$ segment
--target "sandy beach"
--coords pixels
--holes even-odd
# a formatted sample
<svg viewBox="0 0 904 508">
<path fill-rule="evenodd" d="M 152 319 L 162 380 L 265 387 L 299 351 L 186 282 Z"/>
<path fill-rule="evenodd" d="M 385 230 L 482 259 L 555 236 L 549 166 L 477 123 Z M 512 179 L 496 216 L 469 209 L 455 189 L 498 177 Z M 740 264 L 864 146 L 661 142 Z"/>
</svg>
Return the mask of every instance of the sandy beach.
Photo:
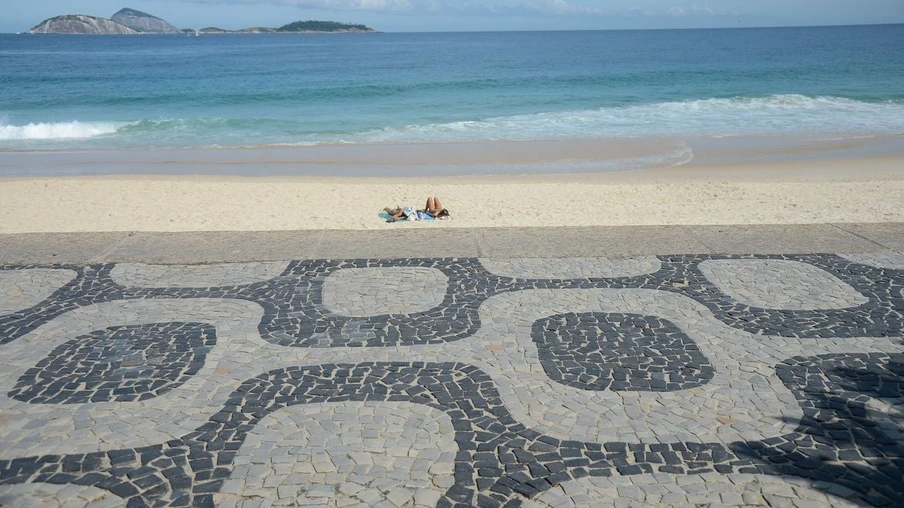
<svg viewBox="0 0 904 508">
<path fill-rule="evenodd" d="M 612 172 L 568 174 L 422 177 L 382 177 L 167 175 L 139 175 L 11 177 L 0 179 L 0 233 L 123 231 L 149 232 L 314 230 L 328 229 L 367 230 L 410 228 L 461 228 L 652 225 L 778 224 L 904 222 L 904 155 L 842 159 L 709 164 Z M 377 216 L 382 207 L 395 205 L 423 207 L 426 196 L 438 195 L 454 217 L 448 221 L 386 223 Z"/>
</svg>

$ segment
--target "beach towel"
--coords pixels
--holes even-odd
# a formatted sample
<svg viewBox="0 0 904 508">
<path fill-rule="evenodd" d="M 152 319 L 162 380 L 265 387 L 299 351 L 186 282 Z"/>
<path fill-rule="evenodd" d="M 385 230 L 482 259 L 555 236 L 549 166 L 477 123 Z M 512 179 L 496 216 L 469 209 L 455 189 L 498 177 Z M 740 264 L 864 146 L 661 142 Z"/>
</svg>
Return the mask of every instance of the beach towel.
<svg viewBox="0 0 904 508">
<path fill-rule="evenodd" d="M 403 217 L 393 220 L 391 215 L 385 211 L 379 213 L 378 216 L 379 217 L 387 222 L 396 222 L 404 220 L 411 221 L 418 220 L 418 214 L 414 211 L 413 207 L 407 207 L 403 212 Z M 408 214 L 408 208 L 411 208 L 411 215 Z"/>
<path fill-rule="evenodd" d="M 409 216 L 407 213 L 408 208 L 414 209 L 412 207 L 408 207 L 402 211 L 406 213 L 406 218 L 401 220 L 408 220 L 412 221 L 417 220 L 431 221 L 436 220 L 450 220 L 452 217 L 448 215 L 440 217 L 434 217 L 422 210 L 417 210 Z M 388 222 L 394 222 L 391 216 L 388 212 L 385 211 L 378 213 L 378 217 Z"/>
</svg>

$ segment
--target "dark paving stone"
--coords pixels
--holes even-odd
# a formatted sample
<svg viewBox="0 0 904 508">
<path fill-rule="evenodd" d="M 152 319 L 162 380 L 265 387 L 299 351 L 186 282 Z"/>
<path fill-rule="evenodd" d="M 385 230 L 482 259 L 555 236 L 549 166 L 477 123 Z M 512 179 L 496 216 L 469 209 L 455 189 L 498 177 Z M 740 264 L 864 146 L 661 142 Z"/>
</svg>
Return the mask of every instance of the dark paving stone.
<svg viewBox="0 0 904 508">
<path fill-rule="evenodd" d="M 14 389 L 7 393 L 9 397 L 30 403 L 65 404 L 144 400 L 158 396 L 183 384 L 203 366 L 206 356 L 216 343 L 216 335 L 213 327 L 199 323 L 181 323 L 174 322 L 112 327 L 72 339 L 56 348 L 43 360 L 20 377 Z"/>
<path fill-rule="evenodd" d="M 130 506 L 207 506 L 232 467 L 236 452 L 257 423 L 272 412 L 296 404 L 352 400 L 403 401 L 424 404 L 445 412 L 452 421 L 459 453 L 455 482 L 437 506 L 518 505 L 556 484 L 589 475 L 720 472 L 796 476 L 835 485 L 856 502 L 878 506 L 904 506 L 904 451 L 898 440 L 898 418 L 877 418 L 866 406 L 870 398 L 901 402 L 904 377 L 902 355 L 851 354 L 793 358 L 777 366 L 777 373 L 805 411 L 796 432 L 760 442 L 716 443 L 596 443 L 558 440 L 522 426 L 506 409 L 491 378 L 475 367 L 456 363 L 373 363 L 306 366 L 270 371 L 245 382 L 208 422 L 183 437 L 153 446 L 91 454 L 51 455 L 0 460 L 0 484 L 46 482 L 94 485 L 123 497 Z M 102 302 L 131 299 L 228 298 L 257 302 L 266 311 L 258 328 L 265 341 L 291 347 L 370 347 L 447 342 L 469 337 L 480 328 L 479 305 L 493 295 L 529 289 L 624 288 L 652 289 L 680 293 L 706 306 L 720 322 L 755 334 L 840 339 L 857 336 L 901 338 L 904 278 L 900 270 L 875 269 L 828 254 L 794 256 L 663 256 L 659 272 L 635 277 L 572 279 L 516 279 L 489 274 L 476 259 L 332 260 L 296 261 L 274 279 L 245 285 L 207 288 L 123 288 L 109 277 L 113 265 L 51 266 L 76 270 L 77 277 L 38 305 L 0 318 L 0 344 L 11 342 L 68 311 Z M 196 373 L 217 337 L 208 325 L 197 323 L 161 323 L 101 329 L 63 344 L 20 379 L 10 396 L 33 403 L 89 403 L 93 401 L 134 400 L 170 389 Z M 584 389 L 677 390 L 702 385 L 712 377 L 712 367 L 689 338 L 667 321 L 652 316 L 589 313 L 554 316 L 537 321 L 532 334 L 545 369 L 552 379 Z M 759 309 L 740 304 L 719 291 L 698 269 L 704 259 L 789 259 L 820 267 L 861 292 L 870 301 L 856 308 L 810 311 Z M 344 268 L 424 266 L 442 271 L 449 281 L 445 298 L 437 307 L 421 313 L 354 318 L 329 313 L 323 309 L 322 290 L 325 277 Z M 19 270 L 34 266 L 2 266 L 0 270 Z"/>
<path fill-rule="evenodd" d="M 228 441 L 240 446 L 251 429 L 264 417 L 283 408 L 297 404 L 348 400 L 351 395 L 368 394 L 372 399 L 416 402 L 445 411 L 458 429 L 455 439 L 462 451 L 457 458 L 456 482 L 439 505 L 462 503 L 473 507 L 482 495 L 505 503 L 533 496 L 568 479 L 586 476 L 629 475 L 656 472 L 679 474 L 755 472 L 815 478 L 851 489 L 851 498 L 865 502 L 904 503 L 904 485 L 901 481 L 902 446 L 881 437 L 887 429 L 856 418 L 863 395 L 902 397 L 904 355 L 830 355 L 826 357 L 792 359 L 778 367 L 786 383 L 798 399 L 812 423 L 794 433 L 764 442 L 741 442 L 728 446 L 716 443 L 672 443 L 669 451 L 660 444 L 565 442 L 526 429 L 509 416 L 489 376 L 475 368 L 459 363 L 389 363 L 331 364 L 274 370 L 249 380 L 232 393 L 227 404 L 245 417 L 245 423 L 210 421 L 184 437 L 156 446 L 94 454 L 51 456 L 0 461 L 0 484 L 40 481 L 97 485 L 137 504 L 166 505 L 175 499 L 206 503 L 204 495 L 217 491 L 222 481 L 205 479 L 220 476 L 231 470 L 233 454 L 226 454 L 221 446 L 210 448 L 210 443 Z M 858 448 L 884 448 L 883 456 L 899 460 L 878 465 L 815 460 L 800 452 L 819 445 L 806 431 L 839 422 L 850 431 L 843 442 Z M 188 465 L 159 469 L 139 457 L 186 457 Z M 767 458 L 771 451 L 797 458 L 780 470 L 769 467 Z M 513 457 L 531 467 L 509 471 L 505 464 Z M 468 453 L 463 450 L 476 449 L 483 438 L 494 444 L 484 452 Z M 845 389 L 862 385 L 864 378 L 871 388 L 865 392 L 850 392 Z M 415 386 L 430 386 L 426 392 L 412 395 L 408 389 Z M 672 464 L 665 464 L 660 456 L 672 452 Z M 467 415 L 459 409 L 463 403 L 473 408 Z M 64 468 L 83 472 L 60 473 Z"/>
<path fill-rule="evenodd" d="M 438 343 L 459 340 L 473 334 L 480 326 L 478 310 L 481 303 L 494 295 L 529 289 L 624 288 L 655 289 L 683 294 L 708 307 L 716 318 L 728 325 L 754 334 L 812 338 L 893 337 L 899 335 L 904 323 L 904 277 L 901 270 L 881 269 L 853 263 L 834 254 L 718 256 L 704 255 L 682 256 L 659 256 L 663 267 L 656 273 L 632 277 L 575 279 L 520 279 L 498 276 L 488 272 L 474 258 L 430 259 L 369 259 L 338 261 L 327 260 L 295 261 L 278 278 L 246 285 L 208 288 L 123 288 L 109 277 L 113 265 L 75 266 L 55 265 L 49 267 L 73 269 L 78 274 L 75 279 L 36 306 L 0 318 L 0 344 L 13 340 L 70 310 L 107 301 L 140 298 L 228 298 L 254 301 L 266 310 L 258 329 L 264 339 L 275 344 L 298 347 L 370 347 Z M 839 278 L 870 300 L 857 308 L 802 311 L 753 308 L 739 303 L 723 293 L 701 273 L 699 263 L 713 259 L 782 259 L 812 264 Z M 441 270 L 449 279 L 446 297 L 437 308 L 409 315 L 384 315 L 362 318 L 335 315 L 323 309 L 322 290 L 325 278 L 339 269 L 368 267 L 423 267 Z M 0 270 L 34 268 L 38 265 L 2 266 Z"/>
<path fill-rule="evenodd" d="M 574 313 L 551 316 L 537 321 L 532 326 L 532 338 L 538 349 L 540 362 L 550 379 L 566 385 L 585 390 L 654 391 L 672 391 L 698 387 L 712 379 L 715 370 L 690 338 L 669 321 L 650 316 L 612 313 Z"/>
</svg>

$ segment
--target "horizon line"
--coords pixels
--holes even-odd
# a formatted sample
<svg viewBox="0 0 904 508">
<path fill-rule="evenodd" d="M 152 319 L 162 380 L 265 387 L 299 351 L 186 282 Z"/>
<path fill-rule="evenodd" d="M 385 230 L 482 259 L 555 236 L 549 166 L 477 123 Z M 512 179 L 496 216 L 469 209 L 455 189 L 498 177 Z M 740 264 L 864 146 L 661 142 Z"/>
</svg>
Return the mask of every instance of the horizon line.
<svg viewBox="0 0 904 508">
<path fill-rule="evenodd" d="M 899 22 L 881 23 L 829 24 L 807 25 L 769 25 L 747 26 L 720 26 L 698 27 L 661 27 L 607 28 L 544 29 L 480 30 L 471 30 L 467 29 L 455 30 L 411 31 L 402 30 L 396 31 L 386 31 L 368 27 L 378 33 L 397 34 L 457 33 L 519 33 L 542 32 L 585 32 L 608 31 L 658 31 L 681 30 L 724 30 L 812 28 L 851 27 L 864 26 L 887 26 L 904 25 L 904 21 Z M 202 30 L 206 28 L 215 28 L 226 31 L 235 32 L 252 28 L 271 28 L 262 25 L 233 29 L 229 29 L 218 27 L 190 28 L 179 28 L 179 30 Z M 0 35 L 119 35 L 115 34 L 26 34 L 29 29 L 19 32 L 0 32 Z M 145 34 L 125 34 L 128 35 L 182 35 L 180 34 L 147 33 Z M 234 34 L 237 35 L 272 35 L 264 33 L 260 34 Z M 271 34 L 274 35 L 294 35 L 290 33 L 285 34 Z"/>
</svg>

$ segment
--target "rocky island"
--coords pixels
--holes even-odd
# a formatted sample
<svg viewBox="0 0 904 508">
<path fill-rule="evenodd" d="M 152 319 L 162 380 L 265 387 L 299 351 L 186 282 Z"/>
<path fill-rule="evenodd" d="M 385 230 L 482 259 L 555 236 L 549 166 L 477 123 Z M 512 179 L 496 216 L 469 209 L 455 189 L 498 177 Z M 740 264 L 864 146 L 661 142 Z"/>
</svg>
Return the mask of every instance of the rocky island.
<svg viewBox="0 0 904 508">
<path fill-rule="evenodd" d="M 28 34 L 52 34 L 123 35 L 137 34 L 138 32 L 126 26 L 108 19 L 85 15 L 63 15 L 47 19 L 40 24 L 27 31 Z"/>
<path fill-rule="evenodd" d="M 371 33 L 375 31 L 365 25 L 357 24 L 347 24 L 329 21 L 298 21 L 277 28 L 259 27 L 255 27 L 236 30 L 225 30 L 220 28 L 212 27 L 202 28 L 197 32 L 208 34 L 251 33 Z"/>
<path fill-rule="evenodd" d="M 372 28 L 359 24 L 348 24 L 329 21 L 298 21 L 277 28 L 255 27 L 237 30 L 226 30 L 214 27 L 199 29 L 180 29 L 155 16 L 129 8 L 123 8 L 109 19 L 85 15 L 65 15 L 49 18 L 25 33 L 32 34 L 70 34 L 103 35 L 168 34 L 199 34 L 249 34 L 272 33 L 376 33 Z"/>
<path fill-rule="evenodd" d="M 112 22 L 119 23 L 141 33 L 151 33 L 178 34 L 182 33 L 180 29 L 159 18 L 143 12 L 128 8 L 123 8 L 111 17 Z"/>
</svg>

